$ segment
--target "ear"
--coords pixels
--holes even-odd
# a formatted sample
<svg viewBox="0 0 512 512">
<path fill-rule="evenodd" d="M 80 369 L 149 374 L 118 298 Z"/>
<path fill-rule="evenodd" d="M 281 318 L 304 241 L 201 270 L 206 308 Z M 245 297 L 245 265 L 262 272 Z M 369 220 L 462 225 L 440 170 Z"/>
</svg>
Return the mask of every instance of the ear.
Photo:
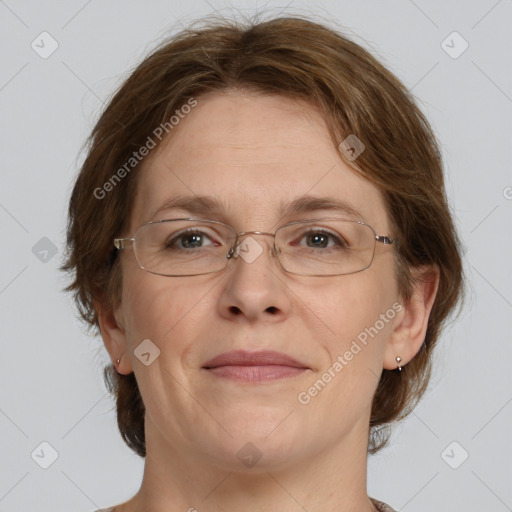
<svg viewBox="0 0 512 512">
<path fill-rule="evenodd" d="M 127 356 L 128 352 L 128 346 L 125 332 L 123 314 L 121 304 L 116 308 L 112 307 L 105 302 L 95 299 L 94 306 L 98 317 L 98 321 L 102 338 L 106 348 L 114 365 L 119 373 L 128 374 L 133 371 L 130 357 Z M 117 359 L 120 359 L 120 363 L 116 364 Z"/>
<path fill-rule="evenodd" d="M 387 344 L 384 356 L 384 368 L 389 370 L 398 368 L 397 357 L 401 357 L 400 365 L 404 366 L 413 359 L 420 349 L 425 339 L 429 316 L 438 290 L 440 273 L 437 264 L 423 266 L 413 269 L 412 274 L 414 278 L 412 297 L 403 301 L 402 308 L 396 317 L 392 334 Z"/>
</svg>

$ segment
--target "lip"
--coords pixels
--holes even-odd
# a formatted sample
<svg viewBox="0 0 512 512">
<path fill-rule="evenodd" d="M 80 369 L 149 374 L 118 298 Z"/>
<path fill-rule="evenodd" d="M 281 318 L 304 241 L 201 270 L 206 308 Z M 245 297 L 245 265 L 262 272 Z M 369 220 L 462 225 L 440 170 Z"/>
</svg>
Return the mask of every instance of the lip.
<svg viewBox="0 0 512 512">
<path fill-rule="evenodd" d="M 297 376 L 311 369 L 310 368 L 293 358 L 285 354 L 273 351 L 269 351 L 249 352 L 241 350 L 237 350 L 221 354 L 206 362 L 202 368 L 207 370 L 212 374 L 216 376 L 240 382 L 267 382 Z"/>
<path fill-rule="evenodd" d="M 210 369 L 227 366 L 270 366 L 274 365 L 279 366 L 300 369 L 309 369 L 308 366 L 293 358 L 283 353 L 267 350 L 264 351 L 250 352 L 242 350 L 236 350 L 221 354 L 203 364 L 203 368 Z"/>
</svg>

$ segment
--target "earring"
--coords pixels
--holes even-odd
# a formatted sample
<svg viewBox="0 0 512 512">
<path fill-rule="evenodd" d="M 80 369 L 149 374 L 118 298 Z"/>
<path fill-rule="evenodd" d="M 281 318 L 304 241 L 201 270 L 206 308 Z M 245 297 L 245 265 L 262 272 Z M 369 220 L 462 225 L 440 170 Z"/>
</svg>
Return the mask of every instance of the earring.
<svg viewBox="0 0 512 512">
<path fill-rule="evenodd" d="M 398 357 L 397 355 L 396 360 L 398 364 L 398 370 L 401 371 L 402 369 L 401 364 L 400 366 L 400 361 L 401 363 L 402 359 L 399 355 Z"/>
<path fill-rule="evenodd" d="M 119 362 L 120 364 L 120 360 L 119 357 L 116 361 L 115 368 L 116 372 L 119 373 L 118 368 Z"/>
</svg>

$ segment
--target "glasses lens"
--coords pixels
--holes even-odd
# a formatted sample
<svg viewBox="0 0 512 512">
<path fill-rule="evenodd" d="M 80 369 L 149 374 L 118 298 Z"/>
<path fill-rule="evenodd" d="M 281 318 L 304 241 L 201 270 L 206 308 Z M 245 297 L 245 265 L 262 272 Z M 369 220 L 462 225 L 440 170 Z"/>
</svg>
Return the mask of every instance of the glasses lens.
<svg viewBox="0 0 512 512">
<path fill-rule="evenodd" d="M 320 276 L 349 274 L 361 271 L 371 266 L 375 249 L 375 234 L 370 226 L 353 221 L 339 220 L 320 220 L 296 223 L 280 228 L 276 234 L 276 244 L 280 249 L 280 260 L 284 269 L 291 273 Z"/>
<path fill-rule="evenodd" d="M 161 221 L 151 222 L 140 227 L 135 234 L 135 255 L 139 264 L 143 269 L 156 274 L 170 276 L 197 275 L 221 271 L 227 264 L 227 254 L 235 239 L 235 232 L 228 226 L 214 221 L 200 220 L 186 220 L 174 219 Z"/>
</svg>

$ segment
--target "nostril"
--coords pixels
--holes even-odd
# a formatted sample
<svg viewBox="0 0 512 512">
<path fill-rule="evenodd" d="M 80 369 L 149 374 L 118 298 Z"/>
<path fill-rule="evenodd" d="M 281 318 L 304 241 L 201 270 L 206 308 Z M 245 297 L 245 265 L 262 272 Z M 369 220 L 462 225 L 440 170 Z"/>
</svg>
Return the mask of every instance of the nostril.
<svg viewBox="0 0 512 512">
<path fill-rule="evenodd" d="M 269 307 L 265 310 L 268 311 L 270 313 L 275 314 L 277 312 L 277 308 L 273 306 Z"/>
</svg>

